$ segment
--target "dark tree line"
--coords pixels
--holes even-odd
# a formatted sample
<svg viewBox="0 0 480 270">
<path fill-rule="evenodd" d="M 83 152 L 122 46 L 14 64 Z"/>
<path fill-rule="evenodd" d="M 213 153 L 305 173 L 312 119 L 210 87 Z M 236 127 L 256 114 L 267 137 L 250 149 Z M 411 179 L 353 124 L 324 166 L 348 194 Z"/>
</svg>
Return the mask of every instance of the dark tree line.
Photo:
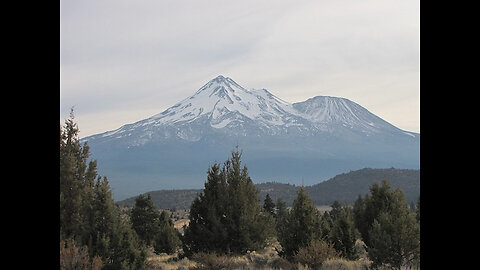
<svg viewBox="0 0 480 270">
<path fill-rule="evenodd" d="M 141 209 L 147 203 L 139 199 L 131 218 L 123 218 L 113 199 L 107 177 L 101 177 L 97 172 L 97 164 L 95 160 L 88 161 L 89 155 L 89 147 L 87 143 L 81 144 L 78 136 L 79 130 L 75 122 L 72 109 L 70 116 L 60 128 L 59 153 L 60 175 L 60 239 L 61 269 L 98 269 L 101 265 L 102 269 L 145 269 L 146 248 L 152 244 L 157 252 L 172 252 L 179 243 L 178 235 L 173 232 L 173 226 L 165 212 L 161 214 L 147 206 L 144 208 L 153 211 L 142 216 Z M 155 230 L 153 242 L 142 233 L 142 227 L 135 222 L 142 218 L 150 221 L 145 223 L 148 228 Z"/>
<path fill-rule="evenodd" d="M 183 250 L 187 256 L 194 253 L 203 252 L 229 253 L 238 254 L 244 253 L 248 250 L 255 250 L 264 247 L 268 236 L 273 235 L 274 229 L 273 217 L 264 211 L 259 203 L 258 192 L 248 174 L 247 166 L 241 167 L 241 153 L 232 151 L 232 157 L 222 165 L 216 163 L 207 171 L 207 180 L 204 191 L 194 201 L 191 206 L 189 226 L 186 228 L 183 240 Z"/>
<path fill-rule="evenodd" d="M 290 262 L 305 264 L 316 270 L 328 258 L 340 256 L 353 261 L 359 257 L 358 248 L 360 241 L 364 243 L 373 267 L 384 266 L 398 269 L 402 266 L 418 266 L 420 258 L 420 198 L 416 205 L 408 206 L 400 189 L 392 189 L 388 181 L 373 184 L 365 197 L 359 196 L 353 206 L 342 205 L 336 201 L 332 205 L 332 210 L 321 214 L 304 188 L 300 188 L 291 208 L 280 198 L 274 203 L 268 193 L 263 202 L 259 201 L 259 192 L 253 184 L 246 167 L 241 164 L 241 153 L 237 150 L 232 152 L 231 158 L 222 164 L 215 163 L 208 170 L 204 190 L 192 203 L 190 211 L 190 222 L 183 236 L 178 233 L 166 212 L 155 209 L 150 195 L 141 195 L 136 198 L 135 205 L 126 217 L 122 217 L 119 210 L 113 201 L 108 179 L 98 175 L 96 160 L 89 161 L 89 147 L 87 143 L 81 145 L 78 138 L 78 126 L 73 122 L 73 110 L 71 116 L 60 129 L 60 241 L 61 269 L 73 269 L 81 264 L 83 269 L 144 269 L 148 246 L 158 253 L 174 253 L 178 251 L 189 257 L 198 253 L 241 254 L 265 247 L 269 239 L 276 237 L 281 246 L 278 254 Z M 77 254 L 81 259 L 70 257 Z M 75 261 L 78 265 L 72 266 Z"/>
<path fill-rule="evenodd" d="M 321 214 L 312 201 L 304 188 L 300 189 L 291 209 L 287 209 L 285 202 L 280 198 L 275 205 L 268 193 L 263 203 L 259 201 L 258 195 L 248 174 L 247 168 L 240 165 L 241 153 L 232 151 L 232 157 L 222 165 L 215 164 L 209 168 L 204 190 L 192 204 L 190 215 L 190 224 L 186 229 L 183 241 L 183 250 L 187 256 L 200 252 L 213 252 L 223 254 L 240 254 L 250 250 L 256 250 L 265 246 L 267 238 L 276 236 L 281 246 L 280 255 L 290 261 L 304 263 L 315 269 L 326 259 L 333 256 L 340 256 L 350 260 L 359 259 L 358 249 L 363 240 L 374 267 L 385 266 L 398 269 L 404 265 L 419 265 L 420 253 L 419 204 L 413 209 L 407 205 L 403 193 L 400 189 L 392 190 L 387 180 L 382 181 L 381 185 L 375 183 L 370 188 L 370 194 L 363 199 L 360 195 L 353 206 L 343 206 L 336 200 L 332 205 L 332 210 Z"/>
</svg>

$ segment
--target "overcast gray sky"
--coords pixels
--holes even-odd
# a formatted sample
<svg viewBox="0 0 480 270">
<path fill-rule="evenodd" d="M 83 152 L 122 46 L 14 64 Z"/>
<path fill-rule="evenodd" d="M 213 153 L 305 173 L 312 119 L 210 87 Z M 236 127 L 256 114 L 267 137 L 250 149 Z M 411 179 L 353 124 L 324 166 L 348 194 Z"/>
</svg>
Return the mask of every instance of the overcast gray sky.
<svg viewBox="0 0 480 270">
<path fill-rule="evenodd" d="M 294 103 L 319 95 L 343 97 L 352 100 L 392 124 L 407 131 L 420 132 L 419 43 L 420 11 L 419 0 L 279 0 L 271 1 L 249 0 L 238 1 L 214 0 L 129 0 L 61 0 L 60 50 L 60 123 L 63 124 L 73 106 L 81 137 L 116 129 L 123 125 L 141 120 L 161 112 L 192 94 L 210 80 L 219 75 L 230 77 L 245 88 L 265 88 L 283 100 Z"/>
</svg>

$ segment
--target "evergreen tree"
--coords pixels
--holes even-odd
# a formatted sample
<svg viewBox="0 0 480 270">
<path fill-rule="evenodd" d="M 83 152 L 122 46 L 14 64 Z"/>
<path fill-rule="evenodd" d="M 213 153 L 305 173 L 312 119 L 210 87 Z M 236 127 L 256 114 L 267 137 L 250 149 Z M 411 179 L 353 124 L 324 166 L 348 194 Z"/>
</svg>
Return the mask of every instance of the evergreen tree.
<svg viewBox="0 0 480 270">
<path fill-rule="evenodd" d="M 263 208 L 265 212 L 271 214 L 274 218 L 275 216 L 275 205 L 272 199 L 271 198 L 268 193 L 267 194 L 264 201 Z"/>
<path fill-rule="evenodd" d="M 135 204 L 130 213 L 130 219 L 133 229 L 137 234 L 140 240 L 148 246 L 152 245 L 155 238 L 158 234 L 160 230 L 160 214 L 154 205 L 150 194 L 146 195 L 142 194 L 137 196 L 135 200 Z"/>
<path fill-rule="evenodd" d="M 333 208 L 329 211 L 329 214 L 333 222 L 336 220 L 342 211 L 342 207 L 340 203 L 336 200 L 332 203 L 331 207 Z"/>
<path fill-rule="evenodd" d="M 65 239 L 73 237 L 77 238 L 81 236 L 84 223 L 82 210 L 82 205 L 84 202 L 85 181 L 86 183 L 85 175 L 87 171 L 89 172 L 88 179 L 90 179 L 92 173 L 95 173 L 94 163 L 89 164 L 92 166 L 87 169 L 86 161 L 89 155 L 89 146 L 85 143 L 82 148 L 78 137 L 79 129 L 74 121 L 73 108 L 70 114 L 70 119 L 66 119 L 64 129 L 60 128 L 60 219 L 60 231 L 61 239 Z"/>
<path fill-rule="evenodd" d="M 420 241 L 420 235 L 419 224 L 415 218 L 415 214 L 410 211 L 408 205 L 405 200 L 403 192 L 399 189 L 392 190 L 387 180 L 383 180 L 380 186 L 376 183 L 371 186 L 370 190 L 371 194 L 366 196 L 363 202 L 357 201 L 354 208 L 354 214 L 356 210 L 356 221 L 363 225 L 359 227 L 364 231 L 360 231 L 368 249 L 369 256 L 373 262 L 373 266 L 388 265 L 398 269 L 403 265 L 407 265 L 418 264 L 419 259 Z"/>
<path fill-rule="evenodd" d="M 334 225 L 333 219 L 328 211 L 325 211 L 321 217 L 320 220 L 320 230 L 322 234 L 321 236 L 321 240 L 326 241 L 330 241 L 332 232 L 332 229 Z"/>
<path fill-rule="evenodd" d="M 133 230 L 128 222 L 121 220 L 120 216 L 116 214 L 116 222 L 113 227 L 111 235 L 107 236 L 108 241 L 110 244 L 109 251 L 108 264 L 103 269 L 115 270 L 119 269 L 124 270 L 136 270 L 145 269 L 145 262 L 147 255 L 146 250 L 144 245 L 142 245 L 137 235 Z"/>
<path fill-rule="evenodd" d="M 238 253 L 243 253 L 249 250 L 255 250 L 263 247 L 268 236 L 272 234 L 273 220 L 261 211 L 262 207 L 259 203 L 258 192 L 248 174 L 247 166 L 241 167 L 241 153 L 233 150 L 232 157 L 225 162 L 221 169 L 219 164 L 215 164 L 207 171 L 207 180 L 203 193 L 193 201 L 190 211 L 190 222 L 185 231 L 184 240 L 184 250 L 187 256 L 197 252 Z"/>
<path fill-rule="evenodd" d="M 178 233 L 168 215 L 166 211 L 159 212 L 155 207 L 150 194 L 145 195 L 143 194 L 136 197 L 135 204 L 130 213 L 130 220 L 133 229 L 137 234 L 142 243 L 148 246 L 153 246 L 156 253 L 166 253 L 170 254 L 175 253 L 180 244 L 180 239 Z"/>
<path fill-rule="evenodd" d="M 372 225 L 374 220 L 383 212 L 391 212 L 398 208 L 402 207 L 405 203 L 404 198 L 402 201 L 400 198 L 403 194 L 400 189 L 392 190 L 390 184 L 387 180 L 383 180 L 379 186 L 378 183 L 374 183 L 370 188 L 370 194 L 366 194 L 363 204 L 363 211 L 359 212 L 360 207 L 357 208 L 357 213 L 360 217 L 357 217 L 359 223 L 362 223 L 357 227 L 361 234 L 362 238 L 367 246 L 370 246 L 369 231 Z"/>
<path fill-rule="evenodd" d="M 283 226 L 285 227 L 278 236 L 278 240 L 282 246 L 282 255 L 291 260 L 296 253 L 298 252 L 299 248 L 306 247 L 314 240 L 320 240 L 322 235 L 320 229 L 320 214 L 310 198 L 306 192 L 303 186 L 299 191 L 296 198 Z"/>
<path fill-rule="evenodd" d="M 365 219 L 365 200 L 368 200 L 369 196 L 367 194 L 364 201 L 361 195 L 359 195 L 353 206 L 353 214 L 355 226 L 358 230 L 360 233 L 361 238 L 362 237 L 363 241 L 365 241 L 365 236 L 368 234 L 369 226 L 366 220 Z"/>
<path fill-rule="evenodd" d="M 278 198 L 276 204 L 276 214 L 275 212 L 276 217 L 275 222 L 275 226 L 277 235 L 277 239 L 280 235 L 285 235 L 284 230 L 285 229 L 284 225 L 288 216 L 288 210 L 285 201 L 284 201 L 280 198 Z"/>
<path fill-rule="evenodd" d="M 159 230 L 154 239 L 154 251 L 158 254 L 163 253 L 172 254 L 176 252 L 178 248 L 181 244 L 179 232 L 175 229 L 173 223 L 169 217 L 166 211 L 162 211 L 159 217 Z"/>
<path fill-rule="evenodd" d="M 416 219 L 419 223 L 420 221 L 420 197 L 419 197 L 417 202 L 415 215 L 416 217 Z"/>
<path fill-rule="evenodd" d="M 276 214 L 277 218 L 282 217 L 286 217 L 288 213 L 288 210 L 286 204 L 284 200 L 280 198 L 278 198 L 276 204 Z"/>
<path fill-rule="evenodd" d="M 186 255 L 189 256 L 193 253 L 203 251 L 214 251 L 218 253 L 225 252 L 225 248 L 228 237 L 226 224 L 226 220 L 228 199 L 226 178 L 224 169 L 220 170 L 220 165 L 214 164 L 207 172 L 207 180 L 203 191 L 192 203 L 190 211 L 190 220 L 189 225 L 185 230 L 183 244 L 183 248 Z"/>
<path fill-rule="evenodd" d="M 81 146 L 78 136 L 79 130 L 75 122 L 72 108 L 70 118 L 65 121 L 65 126 L 60 128 L 60 236 L 60 240 L 71 241 L 78 246 L 86 246 L 90 258 L 101 257 L 105 269 L 140 269 L 144 268 L 145 254 L 143 248 L 138 242 L 134 233 L 129 232 L 130 228 L 128 224 L 124 224 L 114 203 L 107 178 L 101 178 L 97 173 L 97 162 L 93 160 L 86 163 L 89 156 L 89 147 L 86 142 Z M 125 249 L 128 244 L 132 249 Z"/>
<path fill-rule="evenodd" d="M 369 232 L 370 240 L 369 256 L 373 262 L 373 266 L 388 265 L 398 270 L 403 266 L 418 266 L 420 257 L 419 225 L 416 221 L 414 214 L 409 212 L 406 204 L 404 209 L 400 209 L 395 213 L 383 212 L 375 219 Z"/>
<path fill-rule="evenodd" d="M 332 242 L 336 251 L 337 250 L 344 257 L 350 260 L 356 260 L 358 257 L 355 247 L 355 244 L 359 233 L 355 226 L 353 216 L 352 210 L 347 207 L 342 207 L 340 211 L 335 219 L 331 232 L 330 242 Z"/>
<path fill-rule="evenodd" d="M 141 244 L 136 233 L 132 230 L 131 225 L 121 218 L 120 213 L 113 200 L 108 180 L 105 176 L 102 181 L 99 177 L 96 183 L 94 193 L 93 207 L 94 213 L 94 221 L 92 235 L 92 248 L 95 255 L 99 255 L 106 264 L 104 269 L 143 269 L 146 256 L 145 246 Z"/>
</svg>

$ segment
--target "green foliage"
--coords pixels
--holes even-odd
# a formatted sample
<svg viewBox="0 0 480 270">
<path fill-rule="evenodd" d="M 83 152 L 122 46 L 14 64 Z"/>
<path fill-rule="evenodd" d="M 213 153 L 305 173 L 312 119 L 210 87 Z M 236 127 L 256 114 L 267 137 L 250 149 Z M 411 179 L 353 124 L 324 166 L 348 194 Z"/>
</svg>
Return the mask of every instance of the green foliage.
<svg viewBox="0 0 480 270">
<path fill-rule="evenodd" d="M 330 205 L 336 200 L 340 201 L 347 204 L 353 204 L 359 194 L 362 196 L 368 194 L 370 185 L 376 180 L 385 178 L 390 179 L 393 187 L 398 187 L 402 189 L 408 202 L 416 202 L 419 194 L 419 170 L 392 169 L 362 169 L 344 174 L 340 174 L 326 181 L 310 186 L 305 187 L 315 205 Z M 157 209 L 189 209 L 193 201 L 202 191 L 202 189 L 183 189 L 179 190 L 161 190 L 148 192 L 152 197 L 154 204 Z M 262 203 L 268 193 L 272 200 L 275 202 L 280 198 L 289 206 L 291 206 L 300 188 L 301 187 L 289 184 L 273 182 L 254 184 L 260 191 L 259 196 Z M 133 206 L 135 203 L 135 196 L 116 203 L 123 205 Z"/>
<path fill-rule="evenodd" d="M 380 186 L 376 183 L 370 187 L 371 195 L 367 195 L 364 200 L 360 198 L 355 204 L 354 209 L 355 221 L 368 248 L 369 257 L 373 261 L 372 266 L 376 267 L 384 265 L 398 269 L 403 265 L 418 265 L 420 256 L 420 229 L 419 224 L 415 217 L 415 213 L 410 211 L 403 195 L 403 192 L 399 189 L 392 190 L 387 180 L 383 180 Z"/>
<path fill-rule="evenodd" d="M 132 232 L 130 226 L 122 220 L 113 200 L 107 177 L 100 178 L 97 173 L 97 161 L 86 162 L 89 156 L 89 148 L 87 143 L 80 144 L 78 136 L 79 129 L 74 121 L 72 109 L 70 119 L 65 121 L 65 126 L 60 128 L 60 234 L 60 240 L 72 239 L 77 246 L 87 246 L 90 258 L 99 256 L 105 265 L 102 269 L 144 269 L 145 254 L 143 248 L 138 242 L 136 234 Z"/>
<path fill-rule="evenodd" d="M 275 226 L 277 238 L 282 235 L 285 235 L 285 228 L 284 223 L 285 225 L 288 215 L 288 210 L 285 201 L 284 201 L 280 198 L 278 198 L 276 204 L 276 210 L 275 217 L 276 215 L 275 222 Z"/>
<path fill-rule="evenodd" d="M 345 173 L 339 174 L 329 180 L 307 187 L 309 194 L 316 205 L 325 205 L 330 204 L 335 200 L 349 204 L 353 204 L 358 194 L 364 196 L 370 192 L 369 187 L 383 179 L 388 179 L 392 187 L 402 189 L 404 193 L 407 202 L 416 201 L 420 193 L 420 170 L 390 168 L 386 169 L 379 169 L 365 168 Z"/>
<path fill-rule="evenodd" d="M 351 208 L 347 207 L 343 207 L 335 218 L 331 231 L 330 240 L 333 244 L 334 248 L 344 257 L 351 260 L 356 260 L 358 257 L 355 244 L 359 233 L 355 226 L 353 218 L 353 214 Z"/>
<path fill-rule="evenodd" d="M 288 259 L 292 259 L 295 254 L 297 253 L 300 248 L 308 246 L 313 240 L 318 240 L 322 237 L 320 229 L 320 214 L 303 187 L 299 191 L 291 209 L 286 218 L 283 225 L 284 228 L 278 232 L 278 239 L 282 247 L 281 255 L 285 256 Z"/>
<path fill-rule="evenodd" d="M 399 270 L 402 265 L 417 265 L 419 262 L 419 250 L 420 246 L 419 237 L 419 224 L 416 222 L 414 214 L 408 212 L 408 208 L 406 212 L 400 213 L 392 213 L 382 212 L 377 219 L 375 219 L 369 232 L 370 236 L 370 241 L 369 256 L 373 262 L 372 266 L 388 265 Z"/>
<path fill-rule="evenodd" d="M 184 251 L 188 256 L 198 252 L 216 252 L 220 254 L 231 253 L 244 253 L 248 250 L 255 250 L 263 247 L 268 236 L 272 235 L 273 219 L 263 212 L 258 197 L 258 192 L 248 174 L 247 167 L 241 167 L 241 154 L 237 151 L 233 151 L 231 159 L 227 160 L 220 170 L 220 164 L 214 164 L 208 171 L 204 191 L 193 202 L 190 211 L 190 222 L 185 231 L 183 242 Z"/>
<path fill-rule="evenodd" d="M 153 244 L 154 249 L 157 254 L 161 253 L 174 254 L 181 245 L 180 235 L 179 235 L 178 231 L 174 228 L 173 224 L 168 215 L 166 211 L 162 211 L 159 217 L 159 230 L 157 234 L 154 238 L 154 246 Z"/>
<path fill-rule="evenodd" d="M 135 205 L 130 212 L 130 220 L 133 228 L 142 242 L 148 246 L 153 246 L 156 253 L 166 253 L 171 254 L 175 252 L 180 245 L 180 239 L 177 231 L 174 227 L 168 215 L 165 211 L 159 212 L 154 206 L 150 194 L 145 195 L 139 195 L 136 199 Z"/>
<path fill-rule="evenodd" d="M 416 211 L 415 213 L 416 219 L 419 223 L 420 221 L 420 198 L 419 196 L 416 206 Z"/>
<path fill-rule="evenodd" d="M 130 219 L 132 227 L 137 234 L 140 240 L 147 245 L 152 245 L 153 241 L 155 237 L 159 232 L 160 228 L 159 223 L 159 219 L 160 215 L 158 211 L 154 206 L 150 194 L 146 195 L 140 195 L 136 198 L 134 207 L 132 209 L 130 215 Z"/>
<path fill-rule="evenodd" d="M 265 212 L 270 214 L 275 217 L 275 204 L 271 198 L 268 193 L 267 193 L 266 197 L 264 201 L 263 208 Z"/>
</svg>

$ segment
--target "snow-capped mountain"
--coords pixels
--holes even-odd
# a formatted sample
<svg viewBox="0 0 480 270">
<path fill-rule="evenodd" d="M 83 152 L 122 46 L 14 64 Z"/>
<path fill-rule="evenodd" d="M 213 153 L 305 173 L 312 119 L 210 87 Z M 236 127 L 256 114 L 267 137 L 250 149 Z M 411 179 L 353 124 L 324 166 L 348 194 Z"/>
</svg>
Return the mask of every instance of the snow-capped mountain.
<svg viewBox="0 0 480 270">
<path fill-rule="evenodd" d="M 246 136 L 271 135 L 287 135 L 293 132 L 296 136 L 301 135 L 310 135 L 320 132 L 327 132 L 334 133 L 342 126 L 367 135 L 386 131 L 414 137 L 418 136 L 413 133 L 402 131 L 378 117 L 359 105 L 347 99 L 327 96 L 318 96 L 302 102 L 292 104 L 282 100 L 265 89 L 257 89 L 247 90 L 228 77 L 218 76 L 203 86 L 193 95 L 185 99 L 164 111 L 151 117 L 133 124 L 123 126 L 116 130 L 85 138 L 88 141 L 102 138 L 107 139 L 129 139 L 131 147 L 144 144 L 159 138 L 162 133 L 165 138 L 176 137 L 188 141 L 197 141 L 201 139 L 206 127 Z M 202 130 L 188 128 L 199 122 L 202 126 Z M 173 127 L 176 132 L 158 132 Z"/>
<path fill-rule="evenodd" d="M 324 96 L 313 97 L 303 102 L 289 103 L 277 97 L 265 89 L 246 89 L 228 77 L 219 76 L 207 83 L 192 95 L 164 111 L 149 118 L 123 126 L 118 129 L 84 138 L 91 147 L 92 157 L 99 161 L 99 166 L 109 178 L 116 199 L 159 188 L 197 188 L 203 185 L 207 168 L 214 162 L 221 162 L 227 159 L 231 150 L 237 145 L 244 151 L 244 161 L 249 167 L 252 178 L 259 177 L 258 181 L 274 180 L 295 183 L 302 177 L 315 183 L 338 173 L 363 167 L 392 167 L 419 168 L 419 134 L 401 130 L 378 117 L 356 103 L 344 98 Z M 302 174 L 294 173 L 302 168 Z"/>
</svg>

